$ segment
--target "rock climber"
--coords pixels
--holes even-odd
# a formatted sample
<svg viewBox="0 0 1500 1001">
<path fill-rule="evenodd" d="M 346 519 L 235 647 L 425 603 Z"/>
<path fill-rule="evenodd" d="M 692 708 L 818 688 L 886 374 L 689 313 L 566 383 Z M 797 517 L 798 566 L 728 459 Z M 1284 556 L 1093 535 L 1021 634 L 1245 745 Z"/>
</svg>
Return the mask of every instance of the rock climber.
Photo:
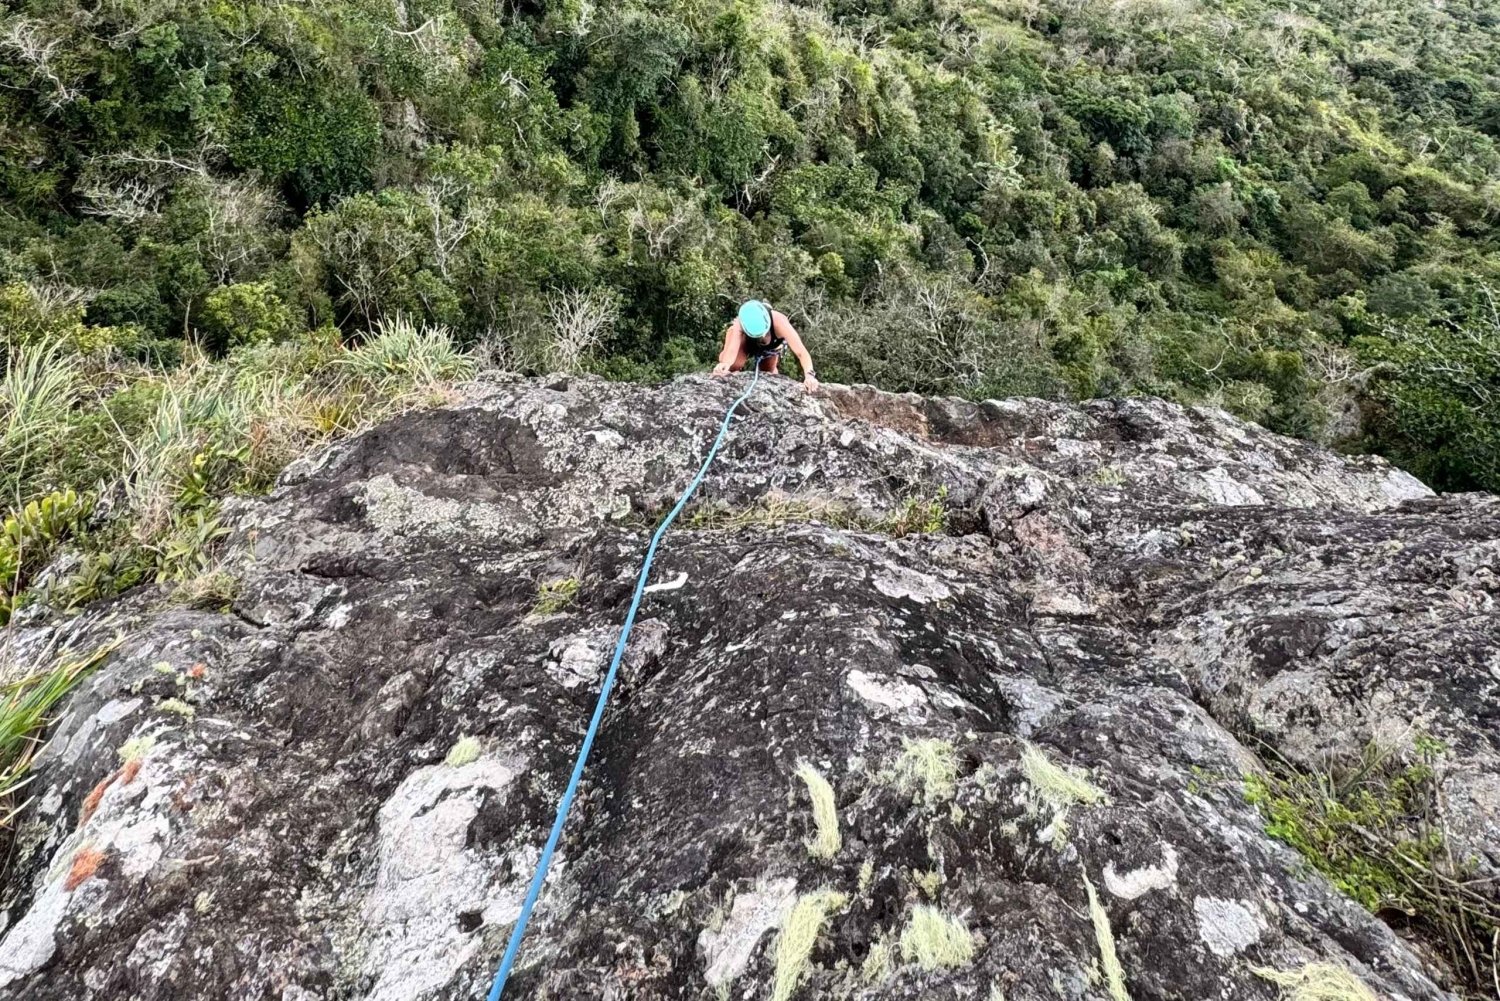
<svg viewBox="0 0 1500 1001">
<path fill-rule="evenodd" d="M 811 393 L 819 386 L 811 357 L 798 333 L 785 315 L 759 300 L 749 300 L 740 307 L 736 319 L 725 329 L 723 347 L 713 373 L 716 377 L 744 370 L 753 359 L 761 371 L 778 374 L 780 358 L 789 350 L 795 355 L 803 370 L 803 388 Z"/>
</svg>

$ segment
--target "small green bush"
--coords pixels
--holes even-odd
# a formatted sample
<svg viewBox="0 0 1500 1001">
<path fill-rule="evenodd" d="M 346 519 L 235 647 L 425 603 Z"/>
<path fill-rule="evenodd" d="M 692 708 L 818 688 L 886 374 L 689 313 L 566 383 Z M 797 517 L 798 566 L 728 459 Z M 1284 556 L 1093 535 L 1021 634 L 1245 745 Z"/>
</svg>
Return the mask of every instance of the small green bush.
<svg viewBox="0 0 1500 1001">
<path fill-rule="evenodd" d="M 291 310 L 268 282 L 253 282 L 221 286 L 206 296 L 199 322 L 206 346 L 219 354 L 237 347 L 284 340 L 295 333 L 297 325 Z"/>
<path fill-rule="evenodd" d="M 1472 880 L 1471 866 L 1452 852 L 1445 839 L 1437 769 L 1443 753 L 1442 745 L 1428 738 L 1419 738 L 1410 752 L 1399 754 L 1370 745 L 1356 762 L 1317 773 L 1299 771 L 1283 764 L 1245 779 L 1246 798 L 1261 810 L 1268 833 L 1297 849 L 1308 864 L 1373 913 L 1395 911 L 1407 915 L 1417 928 L 1443 945 L 1457 973 L 1475 987 L 1484 988 L 1496 959 L 1495 936 L 1500 930 L 1500 899 Z"/>
<path fill-rule="evenodd" d="M 537 599 L 532 612 L 539 615 L 549 615 L 558 613 L 571 606 L 576 601 L 580 588 L 580 582 L 576 576 L 543 583 L 538 587 Z"/>
</svg>

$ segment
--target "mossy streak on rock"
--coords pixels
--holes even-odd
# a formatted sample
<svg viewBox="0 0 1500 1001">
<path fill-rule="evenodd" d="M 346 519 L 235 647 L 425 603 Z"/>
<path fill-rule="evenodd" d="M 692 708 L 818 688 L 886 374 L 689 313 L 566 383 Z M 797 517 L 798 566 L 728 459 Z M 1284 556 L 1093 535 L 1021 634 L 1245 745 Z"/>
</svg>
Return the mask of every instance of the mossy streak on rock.
<svg viewBox="0 0 1500 1001">
<path fill-rule="evenodd" d="M 956 788 L 957 766 L 954 748 L 950 742 L 935 738 L 903 739 L 902 749 L 887 773 L 891 781 L 903 792 L 917 797 L 926 805 L 935 805 L 952 797 Z"/>
<path fill-rule="evenodd" d="M 775 968 L 772 1001 L 790 1001 L 807 972 L 813 948 L 828 916 L 845 905 L 847 898 L 844 894 L 825 888 L 801 896 L 793 906 L 781 927 L 775 951 Z"/>
<path fill-rule="evenodd" d="M 1085 872 L 1083 877 L 1088 903 L 1088 910 L 1099 954 L 1100 966 L 1112 1001 L 1131 1001 L 1125 985 L 1124 972 L 1118 957 L 1115 939 L 1108 916 L 1099 899 L 1094 886 Z"/>
<path fill-rule="evenodd" d="M 765 497 L 743 506 L 733 507 L 720 503 L 701 503 L 691 508 L 683 523 L 685 527 L 698 530 L 719 529 L 735 530 L 756 527 L 773 527 L 804 523 L 817 523 L 840 529 L 903 538 L 911 535 L 944 533 L 950 528 L 950 518 L 946 488 L 940 488 L 934 496 L 917 495 L 904 497 L 890 510 L 883 513 L 859 508 L 843 501 L 814 497 L 780 496 Z"/>
<path fill-rule="evenodd" d="M 832 859 L 838 852 L 842 844 L 835 796 L 832 786 L 810 762 L 802 760 L 797 763 L 796 774 L 805 784 L 811 803 L 815 826 L 815 836 L 806 844 L 812 857 L 827 860 Z"/>
<path fill-rule="evenodd" d="M 449 750 L 445 758 L 445 763 L 451 767 L 461 767 L 477 760 L 481 754 L 482 748 L 481 742 L 475 737 L 466 735 L 456 740 Z"/>
<path fill-rule="evenodd" d="M 1376 994 L 1361 980 L 1345 968 L 1323 963 L 1310 963 L 1294 970 L 1283 971 L 1270 968 L 1254 968 L 1256 974 L 1280 987 L 1286 1001 L 1379 1001 Z"/>
<path fill-rule="evenodd" d="M 1065 810 L 1076 805 L 1092 805 L 1103 801 L 1105 793 L 1086 778 L 1086 773 L 1079 769 L 1055 764 L 1035 745 L 1027 743 L 1022 747 L 1021 760 L 1022 772 L 1030 786 L 1040 798 L 1057 810 Z"/>
</svg>

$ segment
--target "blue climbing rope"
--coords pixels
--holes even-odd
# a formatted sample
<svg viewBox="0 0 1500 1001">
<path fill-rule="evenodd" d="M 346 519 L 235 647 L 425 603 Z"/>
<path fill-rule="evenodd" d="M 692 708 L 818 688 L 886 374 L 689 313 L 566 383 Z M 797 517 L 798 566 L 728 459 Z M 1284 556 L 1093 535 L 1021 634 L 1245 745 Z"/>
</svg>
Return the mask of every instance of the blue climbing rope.
<svg viewBox="0 0 1500 1001">
<path fill-rule="evenodd" d="M 488 996 L 488 1001 L 499 1001 L 515 960 L 534 906 L 539 895 L 606 708 L 648 579 L 657 548 L 665 533 L 704 479 L 723 442 L 734 413 L 755 388 L 760 371 L 758 362 L 749 385 L 727 410 L 714 441 L 697 473 L 675 505 L 658 526 L 650 541 L 636 584 L 632 600 L 603 682 L 593 715 L 576 759 L 568 785 L 560 802 L 550 834 L 539 860 L 520 913 Z"/>
</svg>

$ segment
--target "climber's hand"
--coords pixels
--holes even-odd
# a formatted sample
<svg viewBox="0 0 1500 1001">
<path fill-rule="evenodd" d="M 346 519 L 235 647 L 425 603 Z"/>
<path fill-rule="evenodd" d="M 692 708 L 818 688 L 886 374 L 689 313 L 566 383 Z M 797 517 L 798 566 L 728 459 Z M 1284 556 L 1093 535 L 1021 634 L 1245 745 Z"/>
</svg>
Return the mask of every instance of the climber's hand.
<svg viewBox="0 0 1500 1001">
<path fill-rule="evenodd" d="M 817 391 L 820 385 L 819 381 L 814 374 L 805 374 L 802 385 L 805 391 L 809 393 L 813 393 Z"/>
<path fill-rule="evenodd" d="M 716 364 L 712 372 L 713 377 L 719 378 L 729 374 L 730 366 L 728 363 L 721 362 Z"/>
</svg>

